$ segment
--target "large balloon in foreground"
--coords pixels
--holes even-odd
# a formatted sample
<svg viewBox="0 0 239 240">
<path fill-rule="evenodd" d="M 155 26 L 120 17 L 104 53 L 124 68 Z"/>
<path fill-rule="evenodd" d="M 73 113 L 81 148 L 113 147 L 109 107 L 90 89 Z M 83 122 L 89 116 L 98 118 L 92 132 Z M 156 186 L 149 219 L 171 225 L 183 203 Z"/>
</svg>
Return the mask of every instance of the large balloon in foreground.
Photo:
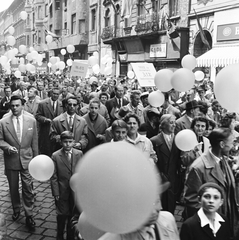
<svg viewBox="0 0 239 240">
<path fill-rule="evenodd" d="M 175 143 L 178 148 L 183 151 L 189 151 L 195 148 L 196 144 L 197 146 L 198 144 L 197 138 L 195 134 L 192 130 L 188 129 L 183 129 L 185 130 L 182 130 L 178 133 L 177 134 L 175 138 Z"/>
<path fill-rule="evenodd" d="M 46 155 L 38 155 L 31 160 L 28 167 L 29 168 L 29 172 L 33 178 L 39 181 L 46 181 L 50 179 L 54 172 L 54 164 L 51 158 Z"/>
<path fill-rule="evenodd" d="M 96 240 L 100 238 L 105 232 L 98 229 L 93 226 L 88 222 L 87 217 L 83 211 L 80 216 L 78 221 L 77 228 L 79 231 L 81 235 L 84 240 Z"/>
<path fill-rule="evenodd" d="M 182 68 L 175 71 L 172 76 L 171 81 L 172 86 L 176 91 L 183 92 L 190 90 L 194 85 L 195 81 L 195 77 L 193 72 L 185 68 Z"/>
<path fill-rule="evenodd" d="M 239 83 L 238 79 L 239 73 L 239 64 L 233 64 L 235 65 L 230 65 L 222 69 L 216 76 L 214 89 L 216 98 L 223 108 L 224 108 L 230 111 L 239 113 L 239 103 L 238 105 L 239 99 Z"/>
<path fill-rule="evenodd" d="M 160 70 L 155 74 L 154 79 L 155 84 L 159 90 L 163 92 L 167 92 L 171 90 L 172 89 L 171 80 L 173 73 L 173 71 L 169 69 L 164 69 Z"/>
<path fill-rule="evenodd" d="M 165 97 L 163 93 L 161 91 L 157 90 L 158 91 L 151 92 L 148 97 L 148 101 L 151 106 L 156 107 L 161 107 L 159 106 L 163 105 L 164 101 L 165 101 Z"/>
<path fill-rule="evenodd" d="M 94 148 L 88 152 L 83 157 L 76 169 L 76 173 L 78 173 L 78 179 L 76 189 L 77 202 L 85 213 L 89 222 L 94 226 L 102 231 L 116 233 L 126 233 L 131 232 L 139 228 L 146 223 L 154 208 L 154 205 L 158 197 L 160 188 L 159 177 L 154 167 L 147 157 L 139 150 L 132 145 L 124 142 L 110 142 Z"/>
</svg>

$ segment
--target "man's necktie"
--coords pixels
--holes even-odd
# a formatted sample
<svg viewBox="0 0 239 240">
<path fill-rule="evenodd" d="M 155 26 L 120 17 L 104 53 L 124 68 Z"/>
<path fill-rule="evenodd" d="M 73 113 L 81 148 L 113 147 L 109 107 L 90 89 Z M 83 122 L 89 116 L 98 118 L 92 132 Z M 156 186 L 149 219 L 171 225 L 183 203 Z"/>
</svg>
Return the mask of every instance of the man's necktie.
<svg viewBox="0 0 239 240">
<path fill-rule="evenodd" d="M 53 106 L 52 104 L 53 110 L 54 113 L 55 111 L 55 101 L 53 101 Z"/>
<path fill-rule="evenodd" d="M 69 129 L 72 133 L 73 127 L 73 117 L 71 115 L 69 118 Z"/>
<path fill-rule="evenodd" d="M 119 109 L 122 105 L 121 104 L 121 99 L 119 99 Z"/>
<path fill-rule="evenodd" d="M 20 117 L 16 117 L 17 121 L 17 137 L 19 141 L 20 143 L 21 141 L 21 131 L 19 118 Z"/>
<path fill-rule="evenodd" d="M 67 153 L 67 159 L 70 164 L 71 162 L 71 152 L 67 152 L 66 155 Z"/>
</svg>

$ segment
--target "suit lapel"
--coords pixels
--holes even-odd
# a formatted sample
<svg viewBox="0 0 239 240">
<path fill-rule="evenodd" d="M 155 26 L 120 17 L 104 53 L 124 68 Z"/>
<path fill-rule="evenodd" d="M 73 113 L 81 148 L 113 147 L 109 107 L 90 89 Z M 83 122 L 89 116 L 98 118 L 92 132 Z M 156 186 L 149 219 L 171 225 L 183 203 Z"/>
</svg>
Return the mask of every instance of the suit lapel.
<svg viewBox="0 0 239 240">
<path fill-rule="evenodd" d="M 98 116 L 94 126 L 94 131 L 97 132 L 97 131 L 100 127 L 102 123 L 101 119 L 101 115 L 99 113 Z"/>
<path fill-rule="evenodd" d="M 164 138 L 162 133 L 160 133 L 158 137 L 158 146 L 160 149 L 160 151 L 168 157 L 169 157 L 170 153 L 169 149 Z"/>
<path fill-rule="evenodd" d="M 85 114 L 85 119 L 87 123 L 88 129 L 91 130 L 95 135 L 95 130 L 92 123 L 91 122 L 89 116 L 89 112 L 86 116 Z"/>
<path fill-rule="evenodd" d="M 53 119 L 55 115 L 53 109 L 53 108 L 51 104 L 51 100 L 50 97 L 46 103 L 46 105 L 50 112 L 52 116 Z"/>
<path fill-rule="evenodd" d="M 23 141 L 24 138 L 27 133 L 29 125 L 28 120 L 23 116 L 25 115 L 22 115 L 23 119 L 23 123 L 22 136 L 21 140 Z"/>
<path fill-rule="evenodd" d="M 66 130 L 68 130 L 68 126 L 66 113 L 65 112 L 60 120 L 61 123 L 63 128 Z"/>
<path fill-rule="evenodd" d="M 63 149 L 59 155 L 61 159 L 61 160 L 70 171 L 71 169 L 71 165 L 67 158 L 66 154 L 65 153 Z"/>
<path fill-rule="evenodd" d="M 9 117 L 9 121 L 7 122 L 6 123 L 6 127 L 10 133 L 16 141 L 17 142 L 19 143 L 19 140 L 18 140 L 16 132 L 14 127 L 13 122 L 11 117 Z"/>
</svg>

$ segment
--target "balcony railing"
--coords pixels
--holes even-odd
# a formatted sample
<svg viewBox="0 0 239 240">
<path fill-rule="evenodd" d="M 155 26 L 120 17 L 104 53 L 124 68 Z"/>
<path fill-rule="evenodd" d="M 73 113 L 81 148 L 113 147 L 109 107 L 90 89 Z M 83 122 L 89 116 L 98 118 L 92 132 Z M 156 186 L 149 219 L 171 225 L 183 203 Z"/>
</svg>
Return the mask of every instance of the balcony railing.
<svg viewBox="0 0 239 240">
<path fill-rule="evenodd" d="M 160 25 L 162 25 L 158 23 L 160 22 L 159 16 L 157 12 L 152 12 L 154 13 L 149 13 L 141 15 L 137 17 L 137 23 L 135 29 L 136 32 L 152 32 L 162 30 Z"/>
</svg>

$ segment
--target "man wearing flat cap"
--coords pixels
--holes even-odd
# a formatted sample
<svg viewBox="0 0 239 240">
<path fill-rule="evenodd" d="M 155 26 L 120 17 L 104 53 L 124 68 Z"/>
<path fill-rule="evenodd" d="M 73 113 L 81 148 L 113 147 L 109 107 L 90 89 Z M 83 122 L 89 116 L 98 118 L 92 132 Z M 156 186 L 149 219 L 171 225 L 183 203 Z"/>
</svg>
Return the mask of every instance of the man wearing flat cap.
<svg viewBox="0 0 239 240">
<path fill-rule="evenodd" d="M 199 106 L 197 101 L 196 100 L 192 100 L 192 101 L 186 103 L 186 114 L 180 118 L 176 121 L 175 135 L 180 131 L 184 129 L 190 129 L 193 118 L 199 114 Z"/>
</svg>

